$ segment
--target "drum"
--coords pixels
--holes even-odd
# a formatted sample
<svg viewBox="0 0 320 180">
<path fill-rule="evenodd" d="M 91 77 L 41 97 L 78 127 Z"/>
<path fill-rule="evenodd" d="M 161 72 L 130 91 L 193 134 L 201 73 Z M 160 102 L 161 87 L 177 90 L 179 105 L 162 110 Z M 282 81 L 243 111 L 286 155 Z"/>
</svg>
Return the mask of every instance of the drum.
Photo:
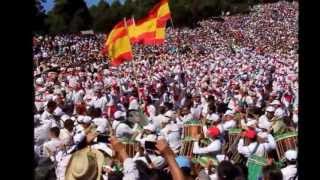
<svg viewBox="0 0 320 180">
<path fill-rule="evenodd" d="M 198 157 L 198 155 L 194 155 L 193 152 L 193 146 L 195 141 L 194 141 L 192 137 L 184 137 L 186 138 L 182 141 L 182 145 L 180 149 L 179 154 L 181 156 L 185 156 L 190 158 L 194 157 Z M 199 146 L 202 147 L 204 147 L 208 145 L 209 143 L 209 139 L 201 139 L 199 142 Z"/>
<path fill-rule="evenodd" d="M 139 143 L 134 141 L 122 140 L 121 142 L 124 144 L 126 152 L 127 152 L 128 156 L 132 158 L 133 157 L 136 155 L 139 145 Z"/>
<path fill-rule="evenodd" d="M 197 138 L 198 135 L 203 133 L 203 130 L 201 124 L 200 125 L 199 121 L 191 120 L 193 121 L 190 121 L 185 124 L 184 123 L 183 132 L 183 136 L 184 138 L 187 137 Z"/>
<path fill-rule="evenodd" d="M 238 163 L 245 164 L 246 158 L 239 154 L 237 149 L 238 143 L 241 137 L 240 134 L 242 130 L 243 129 L 235 128 L 234 129 L 230 129 L 228 132 L 228 142 L 226 145 L 226 154 L 229 158 L 229 159 L 235 163 Z M 249 144 L 245 138 L 244 140 L 244 144 L 247 145 Z"/>
<path fill-rule="evenodd" d="M 248 171 L 248 180 L 257 180 L 262 174 L 262 167 L 266 165 L 267 165 L 267 160 L 266 158 L 253 155 L 249 158 L 248 159 L 247 163 Z"/>
<path fill-rule="evenodd" d="M 275 140 L 277 145 L 276 151 L 277 151 L 278 158 L 280 159 L 284 158 L 284 155 L 287 150 L 292 149 L 297 149 L 297 132 L 287 132 L 289 133 L 280 134 L 282 135 L 275 136 Z"/>
</svg>

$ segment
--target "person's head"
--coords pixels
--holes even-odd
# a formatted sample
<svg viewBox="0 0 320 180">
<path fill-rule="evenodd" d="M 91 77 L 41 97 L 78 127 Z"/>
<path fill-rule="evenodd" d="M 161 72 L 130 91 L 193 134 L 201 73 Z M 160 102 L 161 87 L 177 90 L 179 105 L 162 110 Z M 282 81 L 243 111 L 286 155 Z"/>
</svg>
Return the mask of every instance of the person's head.
<svg viewBox="0 0 320 180">
<path fill-rule="evenodd" d="M 159 106 L 158 110 L 159 114 L 163 114 L 167 111 L 166 110 L 165 106 Z"/>
<path fill-rule="evenodd" d="M 53 127 L 49 129 L 49 133 L 48 134 L 50 139 L 53 138 L 58 138 L 60 133 L 60 129 L 57 127 Z"/>
<path fill-rule="evenodd" d="M 224 115 L 225 119 L 224 117 L 225 120 L 229 120 L 233 119 L 234 115 L 233 111 L 229 110 L 227 110 Z"/>
<path fill-rule="evenodd" d="M 93 119 L 89 116 L 84 116 L 81 122 L 80 122 L 82 126 L 82 127 L 86 129 L 87 128 L 91 125 L 91 120 Z"/>
<path fill-rule="evenodd" d="M 272 119 L 274 117 L 274 113 L 275 109 L 273 106 L 268 106 L 266 109 L 266 115 L 268 119 Z"/>
<path fill-rule="evenodd" d="M 215 97 L 213 95 L 209 95 L 207 99 L 207 102 L 211 104 L 214 104 L 215 102 Z"/>
<path fill-rule="evenodd" d="M 101 109 L 99 108 L 94 108 L 92 112 L 92 116 L 95 118 L 101 117 L 102 113 Z"/>
<path fill-rule="evenodd" d="M 262 168 L 262 176 L 263 180 L 282 180 L 283 178 L 282 172 L 274 165 L 267 165 Z"/>
<path fill-rule="evenodd" d="M 288 165 L 292 165 L 296 164 L 297 156 L 297 151 L 295 150 L 289 149 L 291 150 L 287 150 L 285 153 L 285 156 L 286 162 Z"/>
<path fill-rule="evenodd" d="M 49 101 L 47 104 L 47 110 L 49 113 L 53 113 L 57 106 L 56 102 L 54 101 Z"/>
<path fill-rule="evenodd" d="M 255 130 L 249 128 L 249 130 L 248 128 L 245 132 L 244 130 L 244 136 L 249 142 L 253 142 L 256 141 L 257 137 L 257 134 Z"/>
<path fill-rule="evenodd" d="M 181 111 L 181 116 L 184 116 L 189 114 L 190 112 L 190 111 L 189 107 L 186 107 L 186 106 L 182 108 Z"/>
<path fill-rule="evenodd" d="M 237 168 L 229 161 L 223 161 L 218 165 L 217 172 L 218 180 L 233 180 L 237 177 L 238 177 L 240 173 L 239 172 Z"/>
<path fill-rule="evenodd" d="M 74 123 L 71 119 L 67 119 L 64 123 L 64 128 L 71 132 L 74 128 Z"/>
<path fill-rule="evenodd" d="M 210 127 L 207 132 L 207 136 L 213 139 L 215 139 L 220 135 L 220 131 L 219 128 L 215 127 Z"/>
</svg>

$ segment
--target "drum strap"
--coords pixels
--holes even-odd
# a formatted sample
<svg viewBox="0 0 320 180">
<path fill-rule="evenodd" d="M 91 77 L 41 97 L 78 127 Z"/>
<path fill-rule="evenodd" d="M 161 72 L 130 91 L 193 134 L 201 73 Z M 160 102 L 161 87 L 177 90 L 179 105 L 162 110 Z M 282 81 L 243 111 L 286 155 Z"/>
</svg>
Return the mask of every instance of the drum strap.
<svg viewBox="0 0 320 180">
<path fill-rule="evenodd" d="M 251 153 L 250 156 L 254 155 L 256 152 L 260 144 L 258 141 L 254 149 Z"/>
</svg>

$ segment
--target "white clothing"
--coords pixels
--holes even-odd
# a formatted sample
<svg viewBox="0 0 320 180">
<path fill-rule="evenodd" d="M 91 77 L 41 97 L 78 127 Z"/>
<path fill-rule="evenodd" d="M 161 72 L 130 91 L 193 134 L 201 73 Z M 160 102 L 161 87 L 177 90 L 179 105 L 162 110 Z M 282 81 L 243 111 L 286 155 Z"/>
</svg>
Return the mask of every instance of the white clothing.
<svg viewBox="0 0 320 180">
<path fill-rule="evenodd" d="M 60 131 L 59 138 L 64 144 L 65 145 L 69 146 L 73 144 L 73 134 L 74 136 L 73 132 L 70 132 L 66 129 L 61 129 Z"/>
<path fill-rule="evenodd" d="M 101 131 L 99 132 L 102 133 L 106 133 L 107 128 L 108 126 L 107 119 L 103 118 L 95 118 L 91 121 L 97 126 L 97 130 Z"/>
<path fill-rule="evenodd" d="M 45 142 L 43 146 L 43 151 L 45 156 L 50 157 L 49 155 L 53 156 L 62 148 L 60 148 L 63 143 L 60 139 L 56 138 L 54 138 L 49 141 Z"/>
<path fill-rule="evenodd" d="M 100 108 L 103 112 L 105 108 L 105 107 L 108 102 L 108 101 L 106 97 L 107 96 L 103 96 L 99 98 L 96 96 L 94 97 L 93 97 L 89 104 L 89 105 L 94 107 L 95 108 Z"/>
<path fill-rule="evenodd" d="M 239 143 L 237 148 L 238 152 L 246 157 L 250 157 L 251 155 L 255 155 L 261 157 L 263 157 L 271 148 L 270 144 L 269 143 L 265 143 L 259 144 L 255 152 L 253 153 L 257 144 L 257 142 L 250 143 L 248 146 L 244 146 L 244 139 L 240 139 Z"/>
<path fill-rule="evenodd" d="M 139 173 L 136 167 L 136 165 L 133 159 L 131 158 L 127 158 L 123 163 L 123 180 L 137 180 L 139 177 Z"/>
<path fill-rule="evenodd" d="M 117 138 L 130 137 L 131 137 L 131 136 L 134 132 L 127 124 L 123 123 L 120 122 L 115 120 L 116 121 L 113 121 L 112 127 L 115 131 L 115 134 Z"/>
<path fill-rule="evenodd" d="M 267 115 L 263 115 L 259 118 L 258 123 L 258 127 L 263 129 L 267 129 L 267 130 L 271 128 L 272 124 L 266 116 Z"/>
<path fill-rule="evenodd" d="M 199 143 L 197 142 L 198 141 L 194 142 L 193 153 L 196 154 L 207 154 L 211 153 L 218 154 L 221 149 L 221 141 L 218 139 L 217 139 L 213 141 L 206 147 L 199 147 Z"/>
<path fill-rule="evenodd" d="M 289 165 L 286 167 L 281 169 L 281 171 L 283 175 L 283 180 L 291 180 L 289 179 L 295 177 L 297 173 L 297 169 L 296 165 Z"/>
<path fill-rule="evenodd" d="M 167 124 L 162 130 L 161 128 L 160 135 L 164 137 L 168 143 L 170 147 L 173 151 L 177 151 L 181 146 L 181 135 L 179 126 L 176 124 Z"/>
</svg>

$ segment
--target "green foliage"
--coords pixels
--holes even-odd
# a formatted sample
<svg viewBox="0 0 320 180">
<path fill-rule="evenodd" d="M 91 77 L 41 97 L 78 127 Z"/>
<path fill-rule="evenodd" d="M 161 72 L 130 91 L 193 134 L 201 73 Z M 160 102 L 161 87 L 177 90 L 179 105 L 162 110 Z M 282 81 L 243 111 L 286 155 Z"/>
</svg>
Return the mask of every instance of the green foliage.
<svg viewBox="0 0 320 180">
<path fill-rule="evenodd" d="M 49 31 L 54 33 L 61 32 L 78 32 L 78 31 L 91 28 L 97 32 L 107 32 L 111 30 L 115 24 L 124 18 L 124 17 L 129 18 L 133 17 L 137 19 L 141 18 L 147 15 L 147 12 L 160 0 L 126 0 L 123 4 L 118 0 L 114 0 L 110 6 L 105 0 L 100 0 L 98 4 L 91 6 L 89 10 L 83 0 L 55 0 L 55 5 L 51 12 L 47 15 L 46 22 L 49 27 Z M 196 26 L 197 21 L 214 16 L 220 16 L 222 12 L 230 11 L 231 14 L 240 12 L 244 13 L 249 11 L 249 5 L 256 3 L 261 0 L 169 0 L 169 4 L 173 20 L 175 26 Z"/>
<path fill-rule="evenodd" d="M 82 0 L 55 0 L 55 5 L 51 12 L 48 15 L 47 23 L 50 27 L 50 32 L 55 33 L 64 32 L 62 33 L 71 32 L 78 32 L 82 30 L 90 29 L 92 26 L 92 18 L 87 7 L 86 3 Z"/>
<path fill-rule="evenodd" d="M 42 33 L 46 31 L 47 29 L 47 27 L 45 25 L 45 20 L 47 16 L 46 15 L 43 7 L 41 3 L 43 3 L 46 1 L 44 0 L 35 0 L 33 5 L 32 8 L 33 19 L 32 24 L 32 28 L 34 33 Z"/>
</svg>

